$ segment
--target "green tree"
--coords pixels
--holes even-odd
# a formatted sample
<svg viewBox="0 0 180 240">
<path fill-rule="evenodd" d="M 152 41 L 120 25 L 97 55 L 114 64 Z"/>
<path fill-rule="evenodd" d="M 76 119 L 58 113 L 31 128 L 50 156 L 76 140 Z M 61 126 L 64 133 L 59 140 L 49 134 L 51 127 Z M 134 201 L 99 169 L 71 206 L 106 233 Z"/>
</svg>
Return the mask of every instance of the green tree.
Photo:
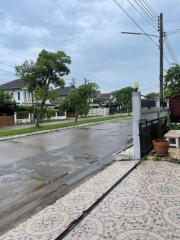
<svg viewBox="0 0 180 240">
<path fill-rule="evenodd" d="M 154 98 L 159 97 L 159 93 L 151 92 L 147 94 L 146 97 L 149 98 Z"/>
<path fill-rule="evenodd" d="M 113 93 L 114 98 L 115 96 L 116 102 L 119 106 L 121 106 L 122 109 L 128 112 L 129 115 L 132 108 L 132 92 L 135 90 L 131 87 L 126 87 L 119 90 L 117 90 L 114 92 Z"/>
<path fill-rule="evenodd" d="M 70 71 L 67 65 L 71 63 L 71 58 L 61 51 L 55 52 L 49 52 L 43 49 L 39 54 L 38 58 L 35 62 L 31 60 L 26 62 L 20 66 L 17 66 L 16 69 L 17 74 L 24 83 L 24 84 L 30 92 L 34 94 L 36 101 L 38 101 L 36 104 L 36 125 L 38 128 L 43 115 L 43 111 L 47 100 L 51 100 L 56 98 L 53 88 L 58 86 L 63 87 L 64 85 L 64 81 L 62 77 L 69 74 Z"/>
<path fill-rule="evenodd" d="M 4 101 L 2 102 L 9 101 L 11 99 L 11 95 L 2 88 L 0 86 L 0 101 Z"/>
<path fill-rule="evenodd" d="M 166 73 L 164 81 L 165 89 L 165 93 L 166 97 L 172 97 L 180 95 L 180 65 L 175 65 L 177 66 L 174 66 L 170 68 L 169 69 Z"/>
<path fill-rule="evenodd" d="M 89 101 L 94 95 L 97 88 L 97 85 L 93 83 L 87 83 L 89 84 L 84 84 L 72 90 L 71 92 L 65 99 L 61 105 L 61 108 L 65 110 L 70 112 L 74 112 L 76 117 L 75 116 L 75 121 L 77 121 L 80 114 L 81 115 L 85 115 L 85 117 L 88 113 L 90 108 L 90 101 Z"/>
</svg>

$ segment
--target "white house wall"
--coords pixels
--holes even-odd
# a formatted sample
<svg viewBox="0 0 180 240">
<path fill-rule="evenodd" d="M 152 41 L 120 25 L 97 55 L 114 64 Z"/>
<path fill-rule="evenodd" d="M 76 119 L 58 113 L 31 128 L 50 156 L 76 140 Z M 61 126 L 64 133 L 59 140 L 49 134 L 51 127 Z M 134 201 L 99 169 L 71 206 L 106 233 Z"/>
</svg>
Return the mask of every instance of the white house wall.
<svg viewBox="0 0 180 240">
<path fill-rule="evenodd" d="M 11 95 L 12 96 L 12 100 L 19 104 L 31 104 L 32 102 L 31 94 L 29 94 L 25 89 L 23 90 L 18 90 L 8 91 Z M 20 99 L 18 99 L 18 92 L 20 95 Z M 26 92 L 26 98 L 25 96 L 24 92 L 25 94 Z"/>
</svg>

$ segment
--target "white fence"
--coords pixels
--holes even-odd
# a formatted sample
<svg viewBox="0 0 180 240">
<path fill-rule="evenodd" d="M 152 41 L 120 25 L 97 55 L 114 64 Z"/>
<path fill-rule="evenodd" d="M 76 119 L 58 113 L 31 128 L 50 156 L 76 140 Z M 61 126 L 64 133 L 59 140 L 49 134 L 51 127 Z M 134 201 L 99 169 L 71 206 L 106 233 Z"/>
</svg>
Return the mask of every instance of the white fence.
<svg viewBox="0 0 180 240">
<path fill-rule="evenodd" d="M 109 115 L 109 108 L 91 108 L 87 116 L 89 117 L 98 116 L 105 116 Z"/>
<path fill-rule="evenodd" d="M 31 113 L 28 114 L 28 118 L 21 119 L 17 118 L 17 113 L 14 113 L 14 122 L 15 126 L 17 124 L 23 124 L 32 123 L 33 121 L 33 114 Z M 58 113 L 56 112 L 54 117 L 51 117 L 50 120 L 64 120 L 68 117 L 66 117 L 66 111 L 63 116 L 58 116 Z M 48 118 L 44 118 L 43 120 L 48 120 Z"/>
<path fill-rule="evenodd" d="M 14 122 L 15 126 L 17 124 L 22 124 L 31 123 L 33 120 L 33 114 L 31 113 L 28 114 L 28 118 L 19 119 L 17 118 L 17 114 L 15 111 L 14 116 Z"/>
</svg>

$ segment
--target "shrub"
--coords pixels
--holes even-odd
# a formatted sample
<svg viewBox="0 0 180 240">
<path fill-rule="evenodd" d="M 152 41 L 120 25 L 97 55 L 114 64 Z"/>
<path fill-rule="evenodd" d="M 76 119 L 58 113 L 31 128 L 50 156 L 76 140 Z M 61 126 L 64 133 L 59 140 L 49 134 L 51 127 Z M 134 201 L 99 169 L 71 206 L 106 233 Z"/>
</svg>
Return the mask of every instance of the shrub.
<svg viewBox="0 0 180 240">
<path fill-rule="evenodd" d="M 27 111 L 31 113 L 33 112 L 33 107 L 32 106 L 28 106 L 20 105 L 18 106 L 17 107 L 17 112 Z"/>
<path fill-rule="evenodd" d="M 29 111 L 21 111 L 17 112 L 17 119 L 27 119 L 29 115 Z"/>
<path fill-rule="evenodd" d="M 16 110 L 17 107 L 15 103 L 7 102 L 2 102 L 4 101 L 0 102 L 0 115 L 8 115 L 12 116 Z"/>
<path fill-rule="evenodd" d="M 62 110 L 58 110 L 57 112 L 57 116 L 64 116 L 65 114 L 66 113 Z"/>
<path fill-rule="evenodd" d="M 169 124 L 168 129 L 169 130 L 180 130 L 180 124 Z"/>
<path fill-rule="evenodd" d="M 57 112 L 53 109 L 47 108 L 45 110 L 44 108 L 43 118 L 47 118 L 48 120 L 52 118 L 53 117 L 55 117 L 56 113 Z"/>
</svg>

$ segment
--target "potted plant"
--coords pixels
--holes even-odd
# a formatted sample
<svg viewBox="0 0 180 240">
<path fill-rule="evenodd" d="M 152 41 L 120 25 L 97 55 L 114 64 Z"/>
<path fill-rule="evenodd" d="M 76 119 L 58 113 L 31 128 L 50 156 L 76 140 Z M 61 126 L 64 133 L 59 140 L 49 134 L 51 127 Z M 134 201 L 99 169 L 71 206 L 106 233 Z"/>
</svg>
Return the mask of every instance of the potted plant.
<svg viewBox="0 0 180 240">
<path fill-rule="evenodd" d="M 158 154 L 163 155 L 167 155 L 168 153 L 169 148 L 170 144 L 170 142 L 166 140 L 162 139 L 156 139 L 158 140 L 154 140 L 153 143 L 154 151 Z"/>
</svg>

